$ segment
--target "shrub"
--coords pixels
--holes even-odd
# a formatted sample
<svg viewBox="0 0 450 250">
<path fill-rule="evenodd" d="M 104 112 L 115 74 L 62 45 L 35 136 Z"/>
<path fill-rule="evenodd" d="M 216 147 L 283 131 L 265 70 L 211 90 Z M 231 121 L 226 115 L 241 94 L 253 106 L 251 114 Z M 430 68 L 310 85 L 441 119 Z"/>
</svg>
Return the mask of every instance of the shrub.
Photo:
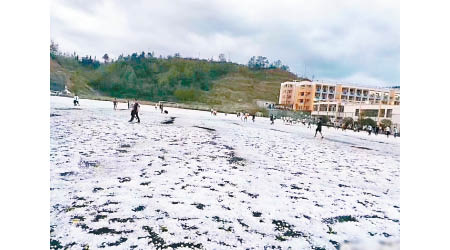
<svg viewBox="0 0 450 250">
<path fill-rule="evenodd" d="M 390 128 L 392 125 L 392 121 L 388 119 L 383 119 L 382 121 L 381 119 L 380 126 L 384 129 L 389 126 Z"/>
<path fill-rule="evenodd" d="M 352 125 L 354 121 L 353 118 L 349 117 L 347 117 L 343 119 L 343 125 L 346 129 L 347 128 L 351 125 Z"/>
</svg>

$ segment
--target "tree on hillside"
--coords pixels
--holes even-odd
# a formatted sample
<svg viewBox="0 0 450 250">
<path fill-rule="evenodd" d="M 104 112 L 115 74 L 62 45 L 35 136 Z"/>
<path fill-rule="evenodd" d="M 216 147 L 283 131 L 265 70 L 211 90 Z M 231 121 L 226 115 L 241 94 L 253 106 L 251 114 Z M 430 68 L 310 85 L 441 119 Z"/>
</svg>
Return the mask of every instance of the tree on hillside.
<svg viewBox="0 0 450 250">
<path fill-rule="evenodd" d="M 219 53 L 219 62 L 226 62 L 226 59 L 225 54 L 221 53 L 220 55 Z"/>
<path fill-rule="evenodd" d="M 277 60 L 273 62 L 272 62 L 269 67 L 270 68 L 281 68 L 282 64 L 281 60 Z"/>
<path fill-rule="evenodd" d="M 285 71 L 289 71 L 289 69 L 290 71 L 289 66 L 285 65 L 283 65 L 279 68 Z"/>
<path fill-rule="evenodd" d="M 268 67 L 269 66 L 269 62 L 267 58 L 263 56 L 257 56 L 259 57 L 252 56 L 249 61 L 248 63 L 248 67 L 252 69 L 263 69 Z"/>
<path fill-rule="evenodd" d="M 59 45 L 57 43 L 52 40 L 51 39 L 50 50 L 50 54 L 53 55 L 57 55 L 59 52 Z"/>
<path fill-rule="evenodd" d="M 109 61 L 109 57 L 107 53 L 105 53 L 103 57 L 101 58 L 103 58 L 105 63 L 107 63 Z"/>
<path fill-rule="evenodd" d="M 248 67 L 251 68 L 255 68 L 256 62 L 256 57 L 254 56 L 252 56 L 249 61 L 248 63 Z"/>
<path fill-rule="evenodd" d="M 262 56 L 258 56 L 256 60 L 256 62 L 257 68 L 261 69 L 266 68 L 268 67 L 269 63 L 268 59 L 266 57 Z"/>
<path fill-rule="evenodd" d="M 176 58 L 180 58 L 180 56 L 181 58 L 180 53 L 178 53 L 178 52 L 174 54 L 175 59 Z"/>
</svg>

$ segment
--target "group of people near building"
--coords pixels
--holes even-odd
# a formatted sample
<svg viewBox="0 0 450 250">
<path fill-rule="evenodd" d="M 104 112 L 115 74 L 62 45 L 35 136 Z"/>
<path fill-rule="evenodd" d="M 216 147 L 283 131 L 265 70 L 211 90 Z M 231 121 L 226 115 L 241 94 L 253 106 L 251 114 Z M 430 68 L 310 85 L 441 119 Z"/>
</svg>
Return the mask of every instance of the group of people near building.
<svg viewBox="0 0 450 250">
<path fill-rule="evenodd" d="M 376 135 L 378 135 L 380 132 L 386 134 L 387 137 L 393 133 L 394 138 L 399 136 L 399 131 L 396 125 L 394 127 L 391 132 L 391 128 L 390 126 L 386 126 L 384 129 L 382 126 L 377 126 L 373 127 L 370 125 L 369 125 L 365 127 L 365 129 L 368 133 L 370 136 L 372 132 Z"/>
<path fill-rule="evenodd" d="M 236 115 L 237 113 L 237 117 L 241 119 L 241 121 L 247 122 L 249 116 L 253 117 L 252 118 L 252 121 L 255 122 L 255 117 L 257 116 L 253 113 L 251 116 L 249 113 L 237 112 Z"/>
</svg>

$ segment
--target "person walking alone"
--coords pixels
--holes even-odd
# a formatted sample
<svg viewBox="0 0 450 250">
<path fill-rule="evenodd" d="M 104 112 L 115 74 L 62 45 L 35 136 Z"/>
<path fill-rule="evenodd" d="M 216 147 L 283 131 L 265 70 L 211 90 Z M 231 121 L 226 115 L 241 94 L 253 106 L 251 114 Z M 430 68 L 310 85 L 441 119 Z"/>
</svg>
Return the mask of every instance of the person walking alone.
<svg viewBox="0 0 450 250">
<path fill-rule="evenodd" d="M 322 119 L 318 119 L 320 120 L 318 121 L 316 130 L 314 138 L 315 137 L 316 137 L 318 131 L 320 133 L 322 140 L 323 138 L 323 136 L 321 131 L 322 129 Z"/>
<path fill-rule="evenodd" d="M 113 102 L 114 108 L 115 111 L 117 109 L 117 105 L 118 103 L 116 97 Z"/>
<path fill-rule="evenodd" d="M 79 102 L 79 97 L 75 94 L 73 102 L 74 102 L 74 106 L 79 106 L 80 105 Z"/>
<path fill-rule="evenodd" d="M 135 102 L 132 109 L 131 114 L 131 118 L 129 122 L 131 122 L 135 119 L 133 118 L 137 118 L 138 123 L 140 123 L 140 119 L 138 115 L 139 110 L 140 106 L 136 99 L 135 98 Z"/>
<path fill-rule="evenodd" d="M 370 125 L 368 125 L 367 128 L 368 134 L 371 135 L 372 130 L 372 126 Z"/>
<path fill-rule="evenodd" d="M 393 130 L 394 134 L 394 138 L 396 138 L 398 135 L 398 130 L 396 126 L 395 126 Z"/>
<path fill-rule="evenodd" d="M 389 126 L 388 125 L 385 129 L 387 137 L 388 138 L 389 138 L 390 132 L 391 130 Z"/>
<path fill-rule="evenodd" d="M 255 122 L 255 114 L 252 114 L 252 121 Z"/>
</svg>

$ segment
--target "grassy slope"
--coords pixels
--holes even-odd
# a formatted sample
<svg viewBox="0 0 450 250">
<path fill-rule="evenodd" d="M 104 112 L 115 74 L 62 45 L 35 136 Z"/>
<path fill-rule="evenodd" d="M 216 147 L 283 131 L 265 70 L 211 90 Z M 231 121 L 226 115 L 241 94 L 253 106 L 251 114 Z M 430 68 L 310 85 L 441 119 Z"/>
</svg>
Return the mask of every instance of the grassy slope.
<svg viewBox="0 0 450 250">
<path fill-rule="evenodd" d="M 196 102 L 179 102 L 181 107 L 208 110 L 212 108 L 222 111 L 229 112 L 235 112 L 239 111 L 254 112 L 261 110 L 256 105 L 256 100 L 259 99 L 276 102 L 278 97 L 281 82 L 289 80 L 298 79 L 295 75 L 286 71 L 276 70 L 270 70 L 252 71 L 243 66 L 238 72 L 230 73 L 225 76 L 213 81 L 213 88 L 209 91 L 200 91 L 201 95 Z M 50 65 L 51 79 L 59 80 L 63 77 L 68 87 L 71 92 L 77 92 L 81 97 L 94 99 L 111 100 L 113 97 L 103 95 L 89 86 L 89 82 L 94 80 L 98 76 L 98 72 L 88 69 L 81 68 L 69 60 L 63 63 L 64 67 L 55 60 L 52 59 Z"/>
</svg>

